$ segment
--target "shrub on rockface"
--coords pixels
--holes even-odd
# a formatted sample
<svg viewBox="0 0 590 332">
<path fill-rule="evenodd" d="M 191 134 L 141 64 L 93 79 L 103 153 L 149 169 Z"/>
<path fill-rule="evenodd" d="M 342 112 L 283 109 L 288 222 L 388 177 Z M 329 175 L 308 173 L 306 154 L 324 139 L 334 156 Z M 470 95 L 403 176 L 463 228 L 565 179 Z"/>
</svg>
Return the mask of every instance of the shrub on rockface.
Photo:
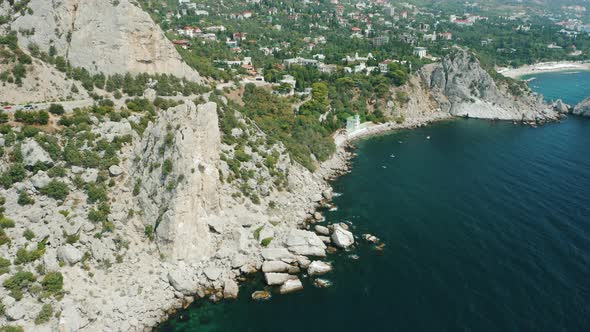
<svg viewBox="0 0 590 332">
<path fill-rule="evenodd" d="M 44 187 L 40 189 L 40 192 L 45 195 L 60 201 L 65 199 L 69 194 L 69 187 L 63 182 L 56 180 L 52 180 Z"/>
<path fill-rule="evenodd" d="M 34 321 L 36 325 L 44 324 L 50 320 L 53 314 L 53 307 L 49 304 L 44 304 L 38 314 Z"/>
<path fill-rule="evenodd" d="M 63 287 L 63 275 L 59 272 L 50 272 L 46 274 L 41 282 L 44 291 L 51 295 L 56 294 L 62 291 Z"/>
<path fill-rule="evenodd" d="M 14 275 L 3 282 L 3 286 L 10 292 L 10 296 L 18 300 L 22 299 L 22 294 L 23 290 L 36 280 L 36 278 L 33 273 L 24 271 L 19 271 Z"/>
</svg>

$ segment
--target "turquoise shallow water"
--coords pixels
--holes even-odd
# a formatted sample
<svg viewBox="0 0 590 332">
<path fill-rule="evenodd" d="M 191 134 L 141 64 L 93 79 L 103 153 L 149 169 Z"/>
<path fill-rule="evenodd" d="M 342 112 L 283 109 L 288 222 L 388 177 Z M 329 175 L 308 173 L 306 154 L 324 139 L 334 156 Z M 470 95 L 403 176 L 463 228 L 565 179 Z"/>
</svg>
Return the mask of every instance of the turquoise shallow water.
<svg viewBox="0 0 590 332">
<path fill-rule="evenodd" d="M 543 94 L 548 101 L 560 99 L 573 106 L 575 105 L 590 95 L 590 71 L 567 71 L 565 72 L 547 73 L 543 74 L 529 75 L 522 78 L 527 79 L 535 78 L 528 85 L 536 92 Z"/>
<path fill-rule="evenodd" d="M 276 297 L 266 302 L 252 302 L 249 293 L 262 287 L 258 280 L 245 284 L 237 301 L 216 303 L 199 302 L 160 326 L 159 331 L 527 331 L 590 331 L 590 204 L 590 119 L 571 118 L 563 122 L 546 125 L 536 129 L 504 123 L 461 119 L 410 131 L 404 131 L 359 142 L 352 172 L 336 181 L 333 188 L 343 195 L 334 199 L 339 210 L 327 213 L 328 222 L 347 220 L 353 223 L 356 234 L 373 233 L 387 244 L 382 254 L 366 243 L 351 252 L 329 256 L 336 270 L 325 276 L 334 283 L 330 289 L 316 289 L 304 278 L 305 292 Z M 563 84 L 556 84 L 562 98 L 574 103 L 584 97 L 579 87 L 565 88 Z M 359 260 L 350 259 L 350 253 L 358 254 Z"/>
</svg>

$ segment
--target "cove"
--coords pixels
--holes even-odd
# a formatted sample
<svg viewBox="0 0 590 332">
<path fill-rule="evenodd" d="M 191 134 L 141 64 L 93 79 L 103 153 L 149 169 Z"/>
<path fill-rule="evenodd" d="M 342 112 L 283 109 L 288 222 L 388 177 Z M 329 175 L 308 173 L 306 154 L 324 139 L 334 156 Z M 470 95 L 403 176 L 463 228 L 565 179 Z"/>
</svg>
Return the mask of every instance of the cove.
<svg viewBox="0 0 590 332">
<path fill-rule="evenodd" d="M 283 296 L 276 295 L 268 302 L 253 302 L 249 294 L 264 287 L 259 279 L 242 285 L 238 301 L 216 303 L 198 302 L 161 325 L 160 331 L 440 331 L 586 331 L 590 326 L 590 156 L 590 120 L 571 117 L 565 121 L 532 128 L 501 122 L 459 119 L 409 131 L 402 131 L 357 142 L 357 156 L 353 161 L 352 172 L 334 182 L 334 190 L 342 194 L 333 200 L 339 210 L 326 213 L 327 222 L 351 221 L 355 234 L 372 233 L 388 244 L 381 253 L 371 245 L 362 241 L 352 252 L 329 256 L 336 270 L 324 276 L 332 282 L 332 288 L 316 289 L 309 278 L 303 278 L 305 291 Z M 565 74 L 539 74 L 531 86 L 551 99 L 562 98 L 573 105 L 590 93 L 586 88 L 565 85 L 573 80 Z M 563 80 L 561 84 L 555 84 L 556 77 Z M 544 80 L 545 75 L 558 75 Z M 587 83 L 590 76 L 581 76 Z"/>
</svg>

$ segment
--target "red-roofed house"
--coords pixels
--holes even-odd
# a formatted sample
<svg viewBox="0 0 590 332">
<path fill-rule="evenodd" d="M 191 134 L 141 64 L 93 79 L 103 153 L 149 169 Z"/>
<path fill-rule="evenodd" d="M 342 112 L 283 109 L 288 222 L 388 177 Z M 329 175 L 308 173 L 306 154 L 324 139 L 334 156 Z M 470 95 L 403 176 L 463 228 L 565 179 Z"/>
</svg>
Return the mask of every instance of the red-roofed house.
<svg viewBox="0 0 590 332">
<path fill-rule="evenodd" d="M 181 46 L 184 49 L 188 49 L 190 46 L 190 42 L 186 40 L 175 40 L 174 39 L 173 44 Z"/>
</svg>

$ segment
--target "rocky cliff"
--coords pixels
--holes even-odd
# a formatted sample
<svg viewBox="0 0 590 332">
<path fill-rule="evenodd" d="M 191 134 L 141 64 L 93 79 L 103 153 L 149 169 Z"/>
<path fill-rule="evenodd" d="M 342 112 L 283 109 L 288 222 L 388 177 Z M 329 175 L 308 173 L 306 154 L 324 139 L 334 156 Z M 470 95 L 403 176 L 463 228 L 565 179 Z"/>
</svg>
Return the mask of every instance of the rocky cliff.
<svg viewBox="0 0 590 332">
<path fill-rule="evenodd" d="M 65 57 L 73 66 L 85 68 L 92 72 L 102 72 L 106 74 L 123 73 L 165 73 L 198 81 L 199 75 L 181 60 L 180 56 L 173 46 L 166 38 L 163 32 L 138 5 L 129 0 L 112 1 L 108 0 L 56 0 L 52 1 L 40 0 L 31 0 L 28 6 L 32 14 L 21 15 L 16 13 L 17 17 L 11 25 L 12 30 L 20 31 L 19 40 L 20 47 L 26 50 L 30 43 L 38 44 L 41 50 L 47 52 L 50 46 L 54 46 L 57 54 Z"/>
<path fill-rule="evenodd" d="M 557 118 L 557 113 L 550 107 L 544 103 L 542 97 L 533 95 L 527 88 L 501 81 L 495 81 L 481 65 L 478 59 L 472 54 L 466 51 L 458 50 L 453 54 L 444 58 L 441 62 L 428 65 L 420 70 L 419 74 L 423 82 L 442 110 L 456 116 L 465 116 L 477 118 L 509 120 L 543 121 Z"/>
<path fill-rule="evenodd" d="M 220 134 L 215 103 L 207 103 L 197 107 L 191 102 L 178 107 L 172 112 L 166 112 L 147 128 L 143 139 L 136 147 L 135 154 L 139 160 L 136 167 L 132 168 L 132 176 L 137 179 L 138 201 L 143 214 L 146 226 L 153 227 L 162 253 L 173 260 L 182 260 L 193 262 L 208 258 L 214 253 L 209 232 L 208 221 L 219 214 L 219 176 L 218 167 L 220 152 Z"/>
</svg>

